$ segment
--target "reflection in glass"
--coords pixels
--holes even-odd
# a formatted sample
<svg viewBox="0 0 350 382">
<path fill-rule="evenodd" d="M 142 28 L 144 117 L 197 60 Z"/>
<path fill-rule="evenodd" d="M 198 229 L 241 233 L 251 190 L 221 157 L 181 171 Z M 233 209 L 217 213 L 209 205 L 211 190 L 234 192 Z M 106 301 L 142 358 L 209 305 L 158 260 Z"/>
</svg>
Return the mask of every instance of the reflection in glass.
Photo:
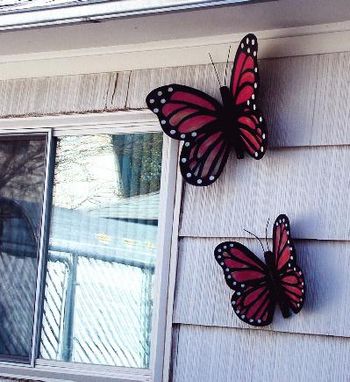
<svg viewBox="0 0 350 382">
<path fill-rule="evenodd" d="M 155 263 L 158 221 L 162 139 L 161 134 L 129 134 L 123 135 L 68 136 L 59 139 L 57 146 L 47 274 L 41 344 L 41 357 L 48 359 L 141 368 L 149 368 L 150 337 L 152 306 L 152 287 Z"/>
<path fill-rule="evenodd" d="M 31 350 L 37 269 L 37 261 L 45 176 L 46 134 L 37 134 L 24 136 L 0 136 L 0 281 L 0 357 L 29 363 Z"/>
</svg>

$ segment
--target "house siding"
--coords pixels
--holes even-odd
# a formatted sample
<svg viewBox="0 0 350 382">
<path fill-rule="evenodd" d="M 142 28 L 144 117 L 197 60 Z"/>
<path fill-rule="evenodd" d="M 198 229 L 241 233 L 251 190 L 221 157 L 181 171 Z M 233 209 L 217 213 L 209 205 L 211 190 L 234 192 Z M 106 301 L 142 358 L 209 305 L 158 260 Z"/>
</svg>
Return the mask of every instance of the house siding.
<svg viewBox="0 0 350 382">
<path fill-rule="evenodd" d="M 179 235 L 178 261 L 173 322 L 172 380 L 177 382 L 274 381 L 350 381 L 349 339 L 350 333 L 349 313 L 350 289 L 350 204 L 348 193 L 350 182 L 350 142 L 348 89 L 350 81 L 350 52 L 265 59 L 260 61 L 261 86 L 259 106 L 266 117 L 269 134 L 269 150 L 264 158 L 257 162 L 250 158 L 239 161 L 232 154 L 221 177 L 211 187 L 199 188 L 184 184 Z M 273 219 L 280 213 L 285 213 L 290 217 L 299 263 L 306 275 L 307 291 L 305 306 L 301 313 L 288 319 L 283 319 L 277 310 L 272 326 L 262 329 L 255 329 L 244 324 L 235 317 L 230 305 L 231 292 L 224 282 L 222 273 L 213 256 L 215 246 L 226 239 L 241 241 L 256 253 L 262 255 L 260 246 L 244 232 L 245 228 L 264 238 L 267 218 Z M 196 87 L 219 99 L 219 88 L 213 69 L 209 64 L 196 66 L 36 79 L 25 79 L 0 81 L 1 106 L 0 113 L 1 117 L 112 111 L 145 108 L 145 98 L 149 91 L 158 86 L 176 82 Z M 218 73 L 223 73 L 225 64 L 217 64 Z"/>
</svg>

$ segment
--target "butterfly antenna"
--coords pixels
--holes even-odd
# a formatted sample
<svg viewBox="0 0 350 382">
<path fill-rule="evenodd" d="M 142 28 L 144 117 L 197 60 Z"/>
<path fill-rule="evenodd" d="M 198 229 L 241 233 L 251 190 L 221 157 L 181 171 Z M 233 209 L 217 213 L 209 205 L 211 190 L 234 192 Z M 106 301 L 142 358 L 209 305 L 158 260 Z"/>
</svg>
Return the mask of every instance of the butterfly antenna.
<svg viewBox="0 0 350 382">
<path fill-rule="evenodd" d="M 261 241 L 256 235 L 249 231 L 245 229 L 244 230 L 244 231 L 255 237 L 259 242 L 263 250 L 264 253 L 265 251 L 265 250 Z"/>
<path fill-rule="evenodd" d="M 270 222 L 270 218 L 268 218 L 265 230 L 265 234 L 267 249 L 269 252 L 269 247 L 268 243 L 267 236 L 268 227 Z"/>
<path fill-rule="evenodd" d="M 221 85 L 218 73 L 214 63 L 212 57 L 210 53 L 208 53 L 210 60 L 215 72 L 216 76 L 217 79 L 220 87 L 221 87 Z"/>
<path fill-rule="evenodd" d="M 227 74 L 228 68 L 229 58 L 231 50 L 232 45 L 229 46 L 228 56 L 227 54 L 227 59 L 225 67 L 224 78 L 224 82 L 225 86 L 227 86 L 226 82 L 227 78 Z"/>
</svg>

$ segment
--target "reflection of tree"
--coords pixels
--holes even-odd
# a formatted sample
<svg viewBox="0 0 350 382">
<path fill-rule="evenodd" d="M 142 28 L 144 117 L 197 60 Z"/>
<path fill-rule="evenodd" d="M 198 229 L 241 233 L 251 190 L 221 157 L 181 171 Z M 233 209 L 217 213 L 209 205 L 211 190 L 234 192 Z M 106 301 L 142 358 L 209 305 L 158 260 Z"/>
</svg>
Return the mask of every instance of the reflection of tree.
<svg viewBox="0 0 350 382">
<path fill-rule="evenodd" d="M 100 135 L 70 136 L 66 136 L 59 139 L 57 145 L 57 151 L 55 169 L 54 186 L 54 191 L 55 205 L 66 208 L 75 209 L 82 207 L 91 207 L 102 204 L 107 201 L 118 196 L 118 190 L 116 180 L 116 174 L 113 156 L 113 148 L 110 135 L 102 134 Z"/>
<path fill-rule="evenodd" d="M 0 195 L 29 201 L 37 201 L 42 197 L 45 160 L 46 137 L 36 137 L 32 136 L 28 138 L 19 137 L 1 138 L 0 143 Z"/>
<path fill-rule="evenodd" d="M 149 193 L 159 190 L 162 147 L 162 134 L 147 134 L 106 135 L 108 134 L 63 137 L 58 140 L 55 171 L 55 184 L 54 191 L 55 205 L 72 209 L 91 207 L 109 203 L 114 199 Z"/>
<path fill-rule="evenodd" d="M 113 145 L 115 154 L 119 164 L 122 183 L 123 196 L 128 197 L 136 195 L 141 195 L 153 192 L 159 191 L 160 185 L 161 162 L 162 150 L 162 134 L 151 134 L 139 134 L 117 135 L 113 136 Z"/>
</svg>

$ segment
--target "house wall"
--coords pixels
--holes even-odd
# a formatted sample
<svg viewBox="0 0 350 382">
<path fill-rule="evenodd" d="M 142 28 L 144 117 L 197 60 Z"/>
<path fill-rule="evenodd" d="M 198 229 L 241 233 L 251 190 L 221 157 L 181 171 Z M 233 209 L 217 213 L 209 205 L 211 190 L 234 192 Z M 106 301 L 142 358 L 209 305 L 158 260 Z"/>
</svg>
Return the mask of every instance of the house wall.
<svg viewBox="0 0 350 382">
<path fill-rule="evenodd" d="M 259 104 L 266 118 L 270 137 L 270 147 L 264 158 L 259 162 L 249 159 L 238 161 L 233 155 L 229 160 L 220 179 L 209 187 L 201 188 L 184 185 L 182 199 L 172 332 L 173 337 L 171 375 L 174 382 L 275 381 L 350 381 L 350 323 L 349 319 L 350 283 L 350 203 L 348 193 L 350 182 L 350 142 L 348 89 L 350 83 L 349 52 L 264 59 L 260 61 L 261 88 Z M 304 309 L 296 316 L 286 319 L 276 312 L 273 324 L 264 330 L 249 327 L 237 319 L 230 306 L 230 291 L 224 281 L 221 269 L 214 260 L 213 251 L 216 245 L 227 238 L 240 241 L 262 256 L 260 245 L 242 230 L 246 228 L 263 238 L 267 218 L 273 219 L 280 213 L 286 213 L 290 219 L 300 267 L 304 270 L 308 289 Z M 219 90 L 213 70 L 209 64 L 185 67 L 19 80 L 0 81 L 0 116 L 5 117 L 110 111 L 145 108 L 145 95 L 154 88 L 172 81 L 196 87 L 218 98 Z M 223 73 L 224 64 L 218 66 L 219 73 Z"/>
</svg>

